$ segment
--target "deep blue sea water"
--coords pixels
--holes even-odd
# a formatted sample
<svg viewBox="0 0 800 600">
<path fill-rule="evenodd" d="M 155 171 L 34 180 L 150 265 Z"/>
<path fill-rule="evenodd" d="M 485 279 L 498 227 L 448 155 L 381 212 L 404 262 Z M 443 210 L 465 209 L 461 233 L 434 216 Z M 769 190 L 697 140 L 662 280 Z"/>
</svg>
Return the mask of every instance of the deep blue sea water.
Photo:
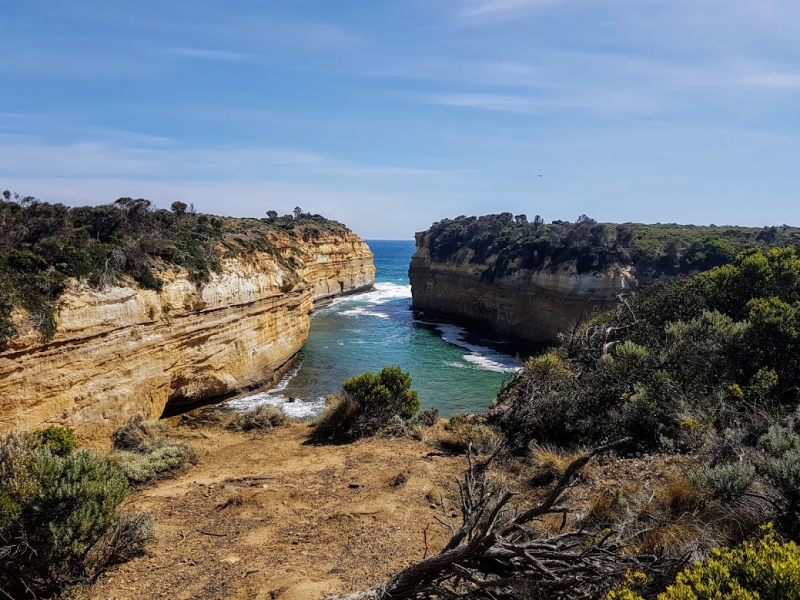
<svg viewBox="0 0 800 600">
<path fill-rule="evenodd" d="M 410 259 L 415 250 L 414 241 L 369 241 L 377 271 L 374 291 L 335 299 L 331 305 L 314 311 L 309 337 L 295 366 L 273 390 L 229 401 L 228 408 L 243 409 L 266 403 L 282 406 L 289 416 L 310 417 L 322 410 L 325 397 L 339 390 L 343 380 L 368 370 L 375 372 L 388 365 L 399 365 L 411 374 L 423 408 L 438 408 L 444 417 L 456 412 L 484 410 L 491 404 L 504 380 L 521 365 L 511 346 L 497 339 L 491 339 L 460 327 L 411 310 L 411 291 L 407 273 Z"/>
</svg>

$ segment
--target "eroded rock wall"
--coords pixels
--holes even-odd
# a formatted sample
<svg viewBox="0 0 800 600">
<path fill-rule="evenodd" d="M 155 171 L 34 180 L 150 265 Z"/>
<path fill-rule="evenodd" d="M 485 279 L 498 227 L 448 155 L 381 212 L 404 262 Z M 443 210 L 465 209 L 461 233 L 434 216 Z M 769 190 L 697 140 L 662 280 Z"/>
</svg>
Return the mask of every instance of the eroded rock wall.
<svg viewBox="0 0 800 600">
<path fill-rule="evenodd" d="M 492 265 L 470 263 L 470 254 L 464 254 L 460 260 L 444 263 L 432 261 L 426 232 L 416 234 L 417 250 L 411 261 L 409 270 L 414 308 L 468 320 L 489 327 L 497 332 L 520 341 L 535 344 L 555 343 L 559 333 L 569 333 L 578 321 L 595 312 L 616 302 L 619 295 L 629 292 L 637 283 L 630 270 L 617 267 L 598 274 L 577 274 L 573 268 L 561 268 L 555 271 L 520 269 L 498 278 L 485 276 Z"/>
<path fill-rule="evenodd" d="M 308 242 L 276 239 L 276 255 L 258 252 L 224 260 L 221 272 L 212 274 L 210 281 L 200 285 L 191 282 L 183 270 L 168 268 L 160 274 L 165 283 L 161 292 L 121 286 L 99 290 L 74 281 L 59 301 L 55 338 L 44 343 L 23 314 L 17 316 L 22 335 L 0 352 L 0 430 L 37 427 L 47 423 L 69 424 L 85 436 L 104 435 L 138 412 L 149 418 L 159 418 L 168 403 L 189 403 L 228 394 L 267 381 L 300 350 L 307 337 L 314 301 L 369 288 L 375 283 L 372 255 L 365 242 L 353 234 L 325 234 Z M 294 257 L 295 268 L 286 265 L 289 257 Z"/>
</svg>

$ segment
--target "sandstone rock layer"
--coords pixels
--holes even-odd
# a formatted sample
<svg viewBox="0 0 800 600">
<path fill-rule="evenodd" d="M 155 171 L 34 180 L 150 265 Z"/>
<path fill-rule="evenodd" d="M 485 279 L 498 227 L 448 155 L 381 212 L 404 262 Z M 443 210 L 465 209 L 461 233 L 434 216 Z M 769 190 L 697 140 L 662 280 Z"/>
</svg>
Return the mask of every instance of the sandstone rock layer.
<svg viewBox="0 0 800 600">
<path fill-rule="evenodd" d="M 0 430 L 15 428 L 31 429 L 48 423 L 68 424 L 85 436 L 104 435 L 136 413 L 157 419 L 167 406 L 218 397 L 266 382 L 299 351 L 307 338 L 314 302 L 373 287 L 375 271 L 371 252 L 365 242 L 353 234 L 324 233 L 307 242 L 277 235 L 274 253 L 256 252 L 224 260 L 222 269 L 203 284 L 192 283 L 184 270 L 167 267 L 160 275 L 165 282 L 161 293 L 132 286 L 95 289 L 75 281 L 59 300 L 56 336 L 44 343 L 23 314 L 17 315 L 21 335 L 0 352 Z"/>
<path fill-rule="evenodd" d="M 579 274 L 570 266 L 553 271 L 517 269 L 500 278 L 485 277 L 492 264 L 471 263 L 471 254 L 463 253 L 457 261 L 443 263 L 432 260 L 427 232 L 416 233 L 417 250 L 411 261 L 409 273 L 412 288 L 413 308 L 467 320 L 486 326 L 501 334 L 525 343 L 544 344 L 555 342 L 559 333 L 569 333 L 579 321 L 617 301 L 619 295 L 629 292 L 637 283 L 630 270 L 616 267 L 602 273 Z"/>
</svg>

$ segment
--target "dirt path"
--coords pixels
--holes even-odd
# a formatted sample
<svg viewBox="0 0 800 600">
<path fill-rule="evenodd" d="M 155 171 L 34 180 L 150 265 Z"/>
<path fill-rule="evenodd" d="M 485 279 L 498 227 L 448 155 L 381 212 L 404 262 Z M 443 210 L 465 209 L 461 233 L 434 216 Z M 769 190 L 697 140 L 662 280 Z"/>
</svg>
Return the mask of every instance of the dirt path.
<svg viewBox="0 0 800 600">
<path fill-rule="evenodd" d="M 425 443 L 408 439 L 366 440 L 344 446 L 317 446 L 305 444 L 309 431 L 307 424 L 295 424 L 260 437 L 211 429 L 177 428 L 176 435 L 189 438 L 201 454 L 200 463 L 183 474 L 133 495 L 130 506 L 154 512 L 159 539 L 150 546 L 148 555 L 115 568 L 102 577 L 92 591 L 91 599 L 112 600 L 151 598 L 317 599 L 332 593 L 351 591 L 379 582 L 393 572 L 424 556 L 423 532 L 427 526 L 430 551 L 439 550 L 450 536 L 433 517 L 440 514 L 431 501 L 448 490 L 466 463 L 461 457 L 428 456 L 435 449 Z"/>
</svg>

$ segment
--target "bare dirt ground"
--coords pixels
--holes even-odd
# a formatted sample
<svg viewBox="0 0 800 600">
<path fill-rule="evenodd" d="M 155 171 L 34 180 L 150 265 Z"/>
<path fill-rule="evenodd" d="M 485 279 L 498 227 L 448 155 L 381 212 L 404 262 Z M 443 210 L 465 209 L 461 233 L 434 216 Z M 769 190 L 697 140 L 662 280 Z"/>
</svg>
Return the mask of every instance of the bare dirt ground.
<svg viewBox="0 0 800 600">
<path fill-rule="evenodd" d="M 347 445 L 308 445 L 309 426 L 295 423 L 262 436 L 212 429 L 176 428 L 174 436 L 188 438 L 200 455 L 199 463 L 178 475 L 132 495 L 127 507 L 154 513 L 159 538 L 149 546 L 147 555 L 114 568 L 101 577 L 88 596 L 94 600 L 113 600 L 155 598 L 186 599 L 317 599 L 333 593 L 355 591 L 384 580 L 388 575 L 422 558 L 425 552 L 424 533 L 427 527 L 428 553 L 440 550 L 450 535 L 433 517 L 443 515 L 435 502 L 441 493 L 453 493 L 455 477 L 465 469 L 465 457 L 440 456 L 431 445 L 410 439 L 370 439 Z"/>
</svg>

